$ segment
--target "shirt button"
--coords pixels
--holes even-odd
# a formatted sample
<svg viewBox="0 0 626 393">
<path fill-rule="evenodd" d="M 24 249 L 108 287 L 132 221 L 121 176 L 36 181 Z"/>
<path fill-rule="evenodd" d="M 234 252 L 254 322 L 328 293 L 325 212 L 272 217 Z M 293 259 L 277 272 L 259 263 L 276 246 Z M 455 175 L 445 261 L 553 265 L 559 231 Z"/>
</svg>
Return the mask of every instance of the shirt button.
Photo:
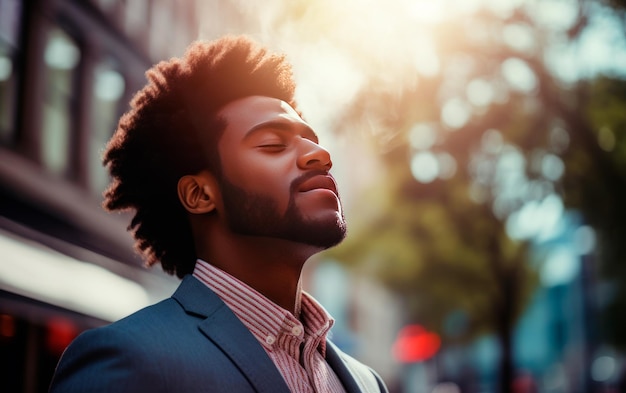
<svg viewBox="0 0 626 393">
<path fill-rule="evenodd" d="M 274 344 L 275 340 L 275 337 L 271 335 L 268 335 L 265 340 L 267 344 L 271 345 Z"/>
<path fill-rule="evenodd" d="M 292 334 L 296 336 L 299 336 L 302 332 L 302 331 L 301 327 L 297 326 L 294 326 L 292 329 Z"/>
</svg>

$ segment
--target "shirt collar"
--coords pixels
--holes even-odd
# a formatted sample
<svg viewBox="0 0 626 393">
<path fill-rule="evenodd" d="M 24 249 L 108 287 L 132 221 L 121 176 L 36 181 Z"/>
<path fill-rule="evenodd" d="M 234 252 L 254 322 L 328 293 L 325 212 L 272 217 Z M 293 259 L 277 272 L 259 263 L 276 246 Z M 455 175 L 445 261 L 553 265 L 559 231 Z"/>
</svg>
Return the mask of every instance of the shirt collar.
<svg viewBox="0 0 626 393">
<path fill-rule="evenodd" d="M 312 339 L 318 342 L 317 346 L 321 354 L 325 356 L 327 335 L 334 322 L 332 318 L 324 308 L 309 294 L 299 288 L 297 296 L 295 311 L 299 318 L 287 310 L 279 306 L 257 291 L 240 280 L 203 260 L 198 259 L 192 275 L 215 292 L 226 304 L 267 350 L 271 350 L 278 342 L 280 337 L 289 334 L 296 336 L 301 340 Z"/>
</svg>

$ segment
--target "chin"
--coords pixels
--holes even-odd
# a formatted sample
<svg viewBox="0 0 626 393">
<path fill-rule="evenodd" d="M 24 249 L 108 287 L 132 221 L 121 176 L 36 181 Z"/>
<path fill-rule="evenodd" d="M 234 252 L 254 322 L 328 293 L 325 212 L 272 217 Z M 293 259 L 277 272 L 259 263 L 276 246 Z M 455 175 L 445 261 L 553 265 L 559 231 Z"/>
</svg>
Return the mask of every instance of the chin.
<svg viewBox="0 0 626 393">
<path fill-rule="evenodd" d="M 345 239 L 347 231 L 345 220 L 337 220 L 331 224 L 333 225 L 325 224 L 327 225 L 311 225 L 303 226 L 294 234 L 301 236 L 300 241 L 304 243 L 318 247 L 322 249 L 327 249 L 337 245 Z"/>
</svg>

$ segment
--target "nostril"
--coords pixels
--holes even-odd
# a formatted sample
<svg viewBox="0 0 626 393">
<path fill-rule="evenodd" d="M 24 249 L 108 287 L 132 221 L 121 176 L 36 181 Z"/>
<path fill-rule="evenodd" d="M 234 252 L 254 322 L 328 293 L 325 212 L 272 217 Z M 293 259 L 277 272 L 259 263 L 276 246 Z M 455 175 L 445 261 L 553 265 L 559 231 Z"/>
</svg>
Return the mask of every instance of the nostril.
<svg viewBox="0 0 626 393">
<path fill-rule="evenodd" d="M 306 162 L 306 166 L 312 168 L 310 167 L 321 168 L 327 170 L 329 170 L 332 166 L 332 162 L 330 158 L 324 159 L 317 157 L 315 158 L 311 158 L 307 161 Z"/>
<path fill-rule="evenodd" d="M 301 146 L 300 154 L 298 158 L 298 165 L 303 168 L 312 168 L 316 169 L 329 170 L 332 165 L 330 154 L 327 150 L 318 144 L 308 140 L 306 140 Z"/>
</svg>

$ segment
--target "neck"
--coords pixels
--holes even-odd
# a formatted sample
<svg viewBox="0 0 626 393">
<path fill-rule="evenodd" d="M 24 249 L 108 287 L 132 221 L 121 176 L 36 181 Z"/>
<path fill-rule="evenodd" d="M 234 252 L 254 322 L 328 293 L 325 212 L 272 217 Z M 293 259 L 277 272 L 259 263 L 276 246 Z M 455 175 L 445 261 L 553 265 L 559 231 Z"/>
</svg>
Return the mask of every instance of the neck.
<svg viewBox="0 0 626 393">
<path fill-rule="evenodd" d="M 293 313 L 299 308 L 301 271 L 307 259 L 321 249 L 280 239 L 237 235 L 230 232 L 226 234 L 219 231 L 213 231 L 210 236 L 205 236 L 196 240 L 196 245 L 198 257 L 237 278 L 256 290 L 281 307 Z"/>
</svg>

